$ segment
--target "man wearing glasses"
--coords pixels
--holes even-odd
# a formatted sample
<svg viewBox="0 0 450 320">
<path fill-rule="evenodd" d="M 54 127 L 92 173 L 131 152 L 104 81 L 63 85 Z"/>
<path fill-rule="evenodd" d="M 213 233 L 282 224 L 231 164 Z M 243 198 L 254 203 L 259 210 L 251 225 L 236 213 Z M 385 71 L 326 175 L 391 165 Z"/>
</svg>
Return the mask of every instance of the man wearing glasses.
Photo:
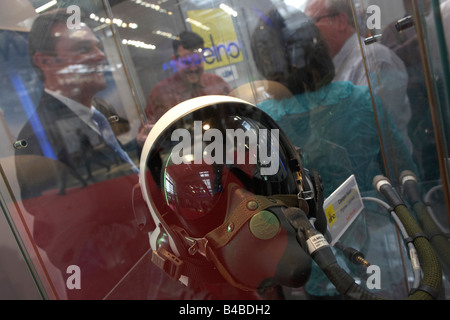
<svg viewBox="0 0 450 320">
<path fill-rule="evenodd" d="M 335 76 L 334 81 L 350 81 L 356 85 L 368 86 L 366 68 L 369 75 L 370 83 L 374 92 L 382 98 L 384 105 L 393 122 L 402 135 L 406 146 L 412 152 L 412 144 L 407 132 L 407 126 L 411 116 L 411 110 L 407 93 L 408 75 L 403 62 L 395 53 L 385 46 L 379 43 L 373 43 L 369 45 L 364 45 L 364 39 L 360 39 L 356 30 L 352 5 L 350 0 L 309 0 L 304 11 L 315 23 L 328 44 L 335 68 Z M 364 58 L 361 52 L 361 44 L 364 50 Z"/>
</svg>

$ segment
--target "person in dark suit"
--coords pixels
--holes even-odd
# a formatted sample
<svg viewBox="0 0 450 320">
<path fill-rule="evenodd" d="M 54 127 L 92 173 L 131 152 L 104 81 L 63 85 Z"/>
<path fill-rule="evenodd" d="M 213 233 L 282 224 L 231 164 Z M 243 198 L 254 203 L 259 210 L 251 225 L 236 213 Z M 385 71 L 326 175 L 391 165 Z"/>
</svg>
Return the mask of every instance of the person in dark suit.
<svg viewBox="0 0 450 320">
<path fill-rule="evenodd" d="M 119 293 L 118 285 L 148 250 L 147 234 L 138 228 L 132 205 L 134 187 L 138 184 L 137 168 L 130 157 L 123 151 L 105 119 L 92 105 L 92 98 L 107 86 L 104 75 L 106 58 L 101 48 L 99 40 L 88 26 L 82 22 L 79 29 L 71 29 L 66 26 L 70 16 L 64 8 L 38 15 L 29 34 L 29 52 L 32 63 L 45 88 L 36 110 L 29 118 L 18 135 L 18 139 L 25 142 L 25 147 L 16 150 L 15 158 L 18 183 L 21 191 L 21 202 L 28 213 L 33 216 L 33 240 L 38 247 L 45 252 L 52 265 L 59 269 L 60 275 L 50 271 L 48 282 L 57 283 L 59 277 L 69 281 L 68 267 L 75 265 L 79 267 L 81 284 L 55 289 L 57 298 L 80 299 L 102 299 L 113 293 L 113 297 L 128 298 L 128 292 Z M 106 155 L 104 161 L 111 159 L 111 165 L 115 165 L 113 176 L 104 178 L 96 183 L 87 185 L 79 171 L 81 167 L 80 146 L 76 131 L 89 137 L 90 141 Z M 32 159 L 35 165 L 42 164 L 39 170 L 30 170 L 27 160 Z M 142 281 L 145 285 L 142 290 L 149 290 L 150 281 Z M 133 298 L 142 293 L 137 285 Z M 65 193 L 64 197 L 57 195 L 58 186 L 60 193 Z M 117 154 L 121 162 L 116 166 Z M 45 269 L 52 270 L 49 265 L 44 265 Z M 69 173 L 77 179 L 69 179 Z M 41 179 L 36 183 L 38 175 Z"/>
<path fill-rule="evenodd" d="M 110 165 L 104 161 L 103 154 L 97 151 L 93 146 L 91 142 L 89 137 L 78 128 L 76 133 L 79 138 L 80 148 L 80 155 L 82 159 L 82 163 L 83 163 L 88 175 L 88 179 L 95 182 L 96 181 L 92 173 L 92 165 L 97 164 L 102 167 L 104 167 L 109 173 L 110 169 Z"/>
</svg>

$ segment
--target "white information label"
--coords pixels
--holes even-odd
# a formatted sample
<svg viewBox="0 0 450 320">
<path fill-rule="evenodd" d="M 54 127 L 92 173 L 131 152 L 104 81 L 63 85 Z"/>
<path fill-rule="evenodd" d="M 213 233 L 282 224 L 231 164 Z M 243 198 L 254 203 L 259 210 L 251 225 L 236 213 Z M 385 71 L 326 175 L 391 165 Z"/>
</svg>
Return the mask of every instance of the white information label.
<svg viewBox="0 0 450 320">
<path fill-rule="evenodd" d="M 313 236 L 308 239 L 307 242 L 308 249 L 310 254 L 311 254 L 318 249 L 325 246 L 329 246 L 329 244 L 325 238 L 322 234 L 318 234 L 318 235 Z"/>
<path fill-rule="evenodd" d="M 332 238 L 331 245 L 335 244 L 361 212 L 364 207 L 363 202 L 354 175 L 351 175 L 348 179 L 329 196 L 324 202 L 324 210 L 327 218 L 328 228 Z"/>
</svg>

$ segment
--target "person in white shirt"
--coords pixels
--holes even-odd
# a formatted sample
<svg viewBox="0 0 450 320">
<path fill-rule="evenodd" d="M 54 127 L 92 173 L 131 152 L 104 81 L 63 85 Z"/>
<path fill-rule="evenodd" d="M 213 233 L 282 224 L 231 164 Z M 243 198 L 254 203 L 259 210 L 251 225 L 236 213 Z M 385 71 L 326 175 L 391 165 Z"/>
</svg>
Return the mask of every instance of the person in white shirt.
<svg viewBox="0 0 450 320">
<path fill-rule="evenodd" d="M 450 52 L 450 0 L 449 2 L 448 0 L 441 3 L 440 8 L 442 19 L 444 30 L 447 48 L 447 51 Z"/>
<path fill-rule="evenodd" d="M 411 110 L 411 118 L 408 125 L 408 132 L 410 139 L 414 142 L 413 157 L 419 169 L 419 177 L 422 181 L 439 179 L 440 174 L 439 170 L 437 150 L 434 127 L 430 111 L 429 99 L 424 68 L 422 63 L 422 59 L 417 31 L 413 25 L 403 28 L 400 32 L 397 29 L 402 21 L 407 21 L 414 16 L 413 3 L 409 0 L 403 0 L 404 14 L 390 23 L 382 30 L 381 43 L 392 50 L 404 63 L 408 74 L 408 81 L 407 94 L 409 98 Z M 424 0 L 422 4 L 423 8 L 424 22 L 429 30 L 428 35 L 430 39 L 429 43 L 432 47 L 436 43 L 433 17 L 430 15 L 431 9 L 431 0 Z M 438 56 L 439 50 L 432 50 L 430 58 L 434 59 Z"/>
<path fill-rule="evenodd" d="M 356 85 L 371 86 L 372 91 L 382 99 L 384 107 L 402 136 L 405 144 L 410 152 L 412 151 L 412 144 L 407 132 L 407 125 L 411 117 L 411 111 L 407 92 L 408 76 L 403 62 L 394 52 L 379 43 L 373 43 L 369 45 L 364 45 L 364 39 L 359 37 L 354 24 L 351 3 L 347 0 L 309 0 L 306 5 L 305 12 L 316 24 L 328 44 L 335 68 L 335 76 L 334 81 L 350 81 Z M 370 82 L 366 79 L 368 73 Z M 364 49 L 362 53 L 361 47 Z"/>
</svg>

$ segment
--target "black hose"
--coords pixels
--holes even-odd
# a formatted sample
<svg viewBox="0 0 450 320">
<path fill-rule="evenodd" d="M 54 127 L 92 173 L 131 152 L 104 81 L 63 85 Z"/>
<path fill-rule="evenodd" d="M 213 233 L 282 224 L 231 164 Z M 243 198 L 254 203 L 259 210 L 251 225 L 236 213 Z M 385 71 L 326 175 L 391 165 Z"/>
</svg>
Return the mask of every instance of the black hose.
<svg viewBox="0 0 450 320">
<path fill-rule="evenodd" d="M 332 284 L 335 286 L 336 290 L 348 299 L 353 300 L 380 300 L 381 298 L 358 285 L 354 280 L 338 263 L 329 245 L 328 245 L 311 252 L 311 257 L 323 271 Z M 318 235 L 317 231 L 314 229 L 307 229 L 305 232 L 305 237 L 309 239 Z"/>
<path fill-rule="evenodd" d="M 349 274 L 343 269 L 339 265 L 330 246 L 322 234 L 313 227 L 306 215 L 301 209 L 294 207 L 290 207 L 284 210 L 285 216 L 290 223 L 298 232 L 303 237 L 308 241 L 308 250 L 312 258 L 323 271 L 332 284 L 336 287 L 336 290 L 348 299 L 357 300 L 368 300 L 383 299 L 359 286 Z"/>
</svg>

